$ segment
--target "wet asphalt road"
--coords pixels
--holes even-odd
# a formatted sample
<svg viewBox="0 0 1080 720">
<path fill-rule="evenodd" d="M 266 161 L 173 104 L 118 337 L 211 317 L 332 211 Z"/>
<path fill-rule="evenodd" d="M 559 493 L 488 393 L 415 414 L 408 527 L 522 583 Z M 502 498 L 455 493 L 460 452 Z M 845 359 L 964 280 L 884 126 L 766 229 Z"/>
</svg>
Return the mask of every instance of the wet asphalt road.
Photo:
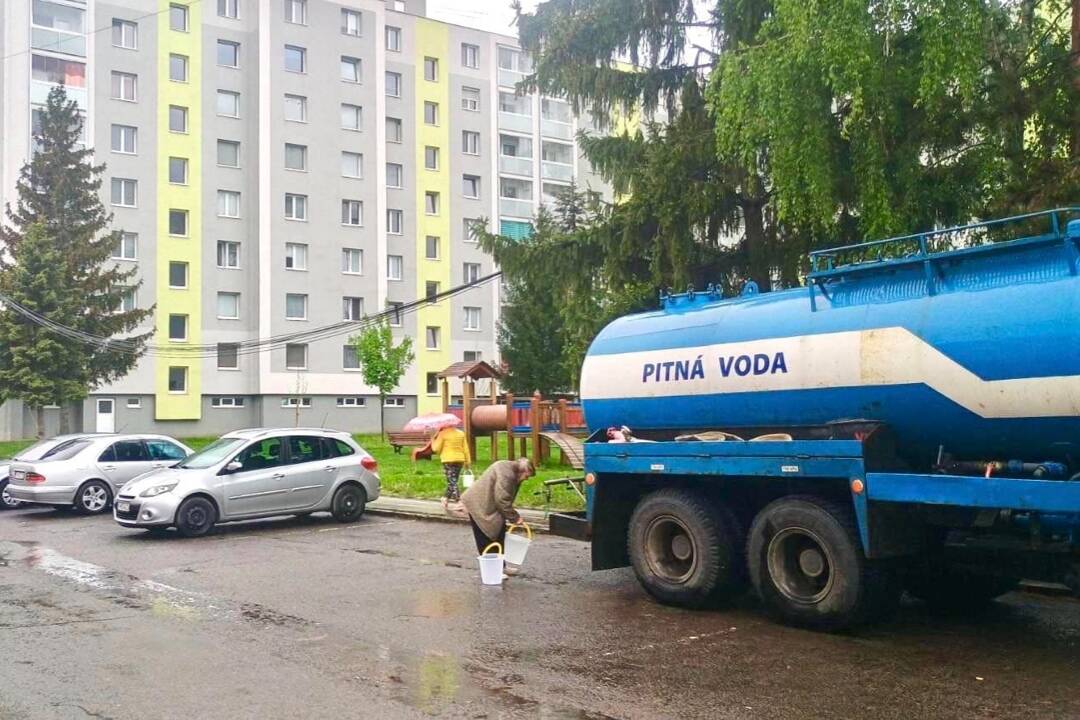
<svg viewBox="0 0 1080 720">
<path fill-rule="evenodd" d="M 629 570 L 589 573 L 586 545 L 544 536 L 533 544 L 525 573 L 501 588 L 480 588 L 467 527 L 371 515 L 347 527 L 325 518 L 283 519 L 225 526 L 207 538 L 192 541 L 120 529 L 110 520 L 35 509 L 0 514 L 0 718 L 397 718 L 428 717 L 576 719 L 599 718 L 1080 718 L 1080 604 L 1070 600 L 1018 594 L 1006 597 L 983 619 L 937 620 L 912 602 L 891 623 L 850 635 L 823 635 L 777 626 L 762 616 L 751 599 L 730 610 L 696 613 L 657 606 L 641 593 Z"/>
</svg>

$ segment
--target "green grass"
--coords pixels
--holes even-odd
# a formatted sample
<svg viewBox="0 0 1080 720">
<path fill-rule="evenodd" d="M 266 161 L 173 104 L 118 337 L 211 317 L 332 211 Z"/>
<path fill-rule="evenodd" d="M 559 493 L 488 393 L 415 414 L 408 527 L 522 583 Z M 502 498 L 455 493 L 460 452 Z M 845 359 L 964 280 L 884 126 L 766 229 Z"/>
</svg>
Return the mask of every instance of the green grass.
<svg viewBox="0 0 1080 720">
<path fill-rule="evenodd" d="M 355 435 L 356 440 L 378 461 L 384 494 L 403 497 L 435 499 L 441 497 L 445 490 L 445 482 L 440 462 L 436 459 L 411 462 L 409 447 L 397 454 L 380 436 L 376 435 Z M 575 510 L 584 508 L 581 499 L 574 491 L 565 486 L 552 487 L 550 506 L 545 504 L 546 499 L 543 490 L 543 480 L 580 476 L 580 472 L 561 464 L 559 450 L 553 446 L 550 460 L 538 468 L 537 475 L 527 481 L 520 490 L 517 501 L 519 507 L 558 510 Z M 474 472 L 478 477 L 491 462 L 491 445 L 489 437 L 482 437 L 477 439 L 477 455 L 473 464 Z M 9 458 L 34 442 L 33 440 L 0 442 L 0 458 Z M 181 438 L 180 440 L 195 450 L 200 450 L 216 438 L 210 437 Z M 500 434 L 499 458 L 507 458 L 505 434 Z"/>
</svg>

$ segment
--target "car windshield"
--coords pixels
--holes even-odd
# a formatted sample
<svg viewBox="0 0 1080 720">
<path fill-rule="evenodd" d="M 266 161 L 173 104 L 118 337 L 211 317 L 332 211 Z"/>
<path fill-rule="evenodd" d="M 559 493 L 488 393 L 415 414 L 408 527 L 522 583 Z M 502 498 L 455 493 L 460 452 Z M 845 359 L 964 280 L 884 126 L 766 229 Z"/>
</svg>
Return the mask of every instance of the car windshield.
<svg viewBox="0 0 1080 720">
<path fill-rule="evenodd" d="M 186 469 L 203 469 L 211 467 L 219 463 L 234 452 L 245 440 L 238 438 L 220 438 L 180 463 L 175 467 Z"/>
</svg>

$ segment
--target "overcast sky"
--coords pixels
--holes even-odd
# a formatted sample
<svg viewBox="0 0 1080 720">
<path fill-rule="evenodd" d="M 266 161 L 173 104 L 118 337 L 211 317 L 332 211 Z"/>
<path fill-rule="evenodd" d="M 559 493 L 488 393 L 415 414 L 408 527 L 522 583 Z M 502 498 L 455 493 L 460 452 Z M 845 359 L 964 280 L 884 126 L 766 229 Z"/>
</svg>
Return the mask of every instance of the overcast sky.
<svg viewBox="0 0 1080 720">
<path fill-rule="evenodd" d="M 427 0 L 428 15 L 433 18 L 484 30 L 514 36 L 518 35 L 514 24 L 515 14 L 511 7 L 511 0 Z M 532 10 L 541 0 L 523 0 L 522 4 L 525 10 Z"/>
</svg>

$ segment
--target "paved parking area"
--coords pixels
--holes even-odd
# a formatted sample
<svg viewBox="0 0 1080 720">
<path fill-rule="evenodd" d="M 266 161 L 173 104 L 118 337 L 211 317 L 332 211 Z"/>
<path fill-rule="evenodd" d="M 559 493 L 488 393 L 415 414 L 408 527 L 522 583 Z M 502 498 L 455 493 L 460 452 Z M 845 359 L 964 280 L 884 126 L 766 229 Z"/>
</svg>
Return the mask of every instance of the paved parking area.
<svg viewBox="0 0 1080 720">
<path fill-rule="evenodd" d="M 90 518 L 44 509 L 25 509 L 0 514 L 0 718 L 399 718 L 428 717 L 501 718 L 948 718 L 1080 718 L 1080 604 L 1065 599 L 1013 594 L 982 619 L 940 620 L 909 603 L 891 623 L 851 635 L 823 635 L 777 626 L 762 616 L 750 598 L 729 610 L 699 613 L 660 607 L 644 596 L 628 570 L 589 573 L 587 545 L 546 535 L 535 540 L 525 573 L 500 588 L 480 588 L 468 527 L 382 516 L 343 526 L 325 517 L 287 518 L 225 526 L 209 537 L 191 541 L 120 529 L 107 517 Z"/>
</svg>

